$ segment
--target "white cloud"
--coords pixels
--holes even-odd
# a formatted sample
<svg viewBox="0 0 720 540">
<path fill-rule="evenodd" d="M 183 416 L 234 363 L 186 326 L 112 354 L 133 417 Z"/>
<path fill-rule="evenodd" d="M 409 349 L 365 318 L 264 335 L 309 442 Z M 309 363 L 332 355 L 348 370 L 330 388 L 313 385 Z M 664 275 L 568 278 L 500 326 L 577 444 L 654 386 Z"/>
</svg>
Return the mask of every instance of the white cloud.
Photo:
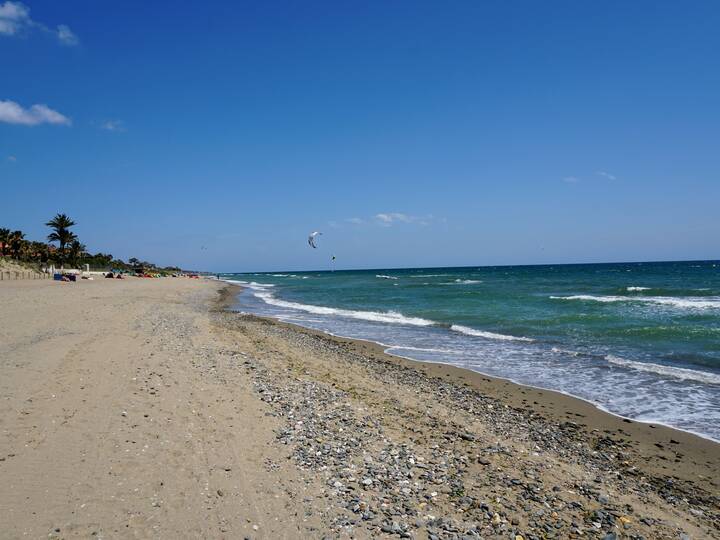
<svg viewBox="0 0 720 540">
<path fill-rule="evenodd" d="M 17 160 L 16 156 L 12 155 L 8 155 L 10 156 L 7 156 L 7 161 L 15 163 Z"/>
<path fill-rule="evenodd" d="M 446 222 L 445 218 L 437 218 L 431 214 L 424 216 L 418 216 L 410 215 L 398 212 L 390 212 L 386 213 L 379 213 L 373 216 L 375 222 L 382 226 L 388 227 L 398 223 L 412 224 L 416 224 L 424 226 L 428 225 L 433 222 Z"/>
<path fill-rule="evenodd" d="M 567 183 L 577 183 L 580 181 L 579 178 L 573 176 L 570 176 L 563 178 L 563 181 Z"/>
<path fill-rule="evenodd" d="M 62 44 L 72 46 L 77 45 L 79 41 L 75 33 L 66 25 L 58 25 L 57 30 L 57 36 L 59 40 Z"/>
<path fill-rule="evenodd" d="M 408 223 L 413 222 L 414 218 L 405 214 L 397 212 L 392 212 L 390 213 L 379 213 L 375 215 L 375 219 L 381 224 L 385 226 L 389 226 L 395 223 L 399 222 L 404 223 Z"/>
<path fill-rule="evenodd" d="M 109 120 L 105 122 L 99 127 L 105 130 L 115 132 L 122 132 L 126 131 L 123 120 Z"/>
<path fill-rule="evenodd" d="M 605 178 L 611 180 L 616 180 L 616 176 L 614 176 L 614 175 L 604 171 L 597 171 L 596 173 L 597 175 Z"/>
<path fill-rule="evenodd" d="M 79 43 L 77 36 L 67 25 L 62 24 L 57 26 L 57 30 L 52 30 L 44 24 L 32 20 L 29 7 L 20 2 L 8 1 L 0 4 L 0 35 L 13 36 L 29 30 L 35 28 L 47 33 L 53 34 L 61 44 L 73 46 Z"/>
<path fill-rule="evenodd" d="M 435 223 L 445 223 L 448 221 L 444 218 L 437 218 L 431 214 L 420 216 L 411 215 L 399 212 L 382 212 L 366 218 L 356 217 L 344 218 L 341 223 L 334 221 L 329 223 L 333 226 L 341 227 L 343 223 L 354 225 L 378 225 L 384 227 L 388 227 L 399 224 L 411 224 L 425 226 Z"/>
<path fill-rule="evenodd" d="M 5 101 L 0 100 L 0 122 L 33 126 L 45 123 L 63 125 L 71 125 L 71 120 L 62 114 L 50 108 L 43 104 L 37 104 L 33 105 L 27 110 L 15 102 L 7 100 Z"/>
<path fill-rule="evenodd" d="M 29 9 L 21 3 L 7 1 L 0 5 L 0 34 L 7 35 L 14 35 L 21 31 L 25 27 L 30 26 L 32 22 L 29 16 Z"/>
</svg>

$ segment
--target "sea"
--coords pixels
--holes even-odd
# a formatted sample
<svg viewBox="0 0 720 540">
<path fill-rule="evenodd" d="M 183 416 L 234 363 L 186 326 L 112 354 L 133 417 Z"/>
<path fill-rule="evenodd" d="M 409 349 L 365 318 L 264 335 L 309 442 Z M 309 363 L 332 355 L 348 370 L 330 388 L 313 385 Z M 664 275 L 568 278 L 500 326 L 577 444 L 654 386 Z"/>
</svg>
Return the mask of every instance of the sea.
<svg viewBox="0 0 720 540">
<path fill-rule="evenodd" d="M 323 272 L 293 272 L 221 274 L 221 278 L 244 286 L 235 306 L 239 311 L 266 316 L 333 334 L 378 342 L 388 353 L 420 361 L 445 363 L 535 387 L 549 389 L 582 398 L 611 413 L 639 421 L 668 425 L 720 442 L 720 261 L 668 262 L 394 269 Z"/>
</svg>

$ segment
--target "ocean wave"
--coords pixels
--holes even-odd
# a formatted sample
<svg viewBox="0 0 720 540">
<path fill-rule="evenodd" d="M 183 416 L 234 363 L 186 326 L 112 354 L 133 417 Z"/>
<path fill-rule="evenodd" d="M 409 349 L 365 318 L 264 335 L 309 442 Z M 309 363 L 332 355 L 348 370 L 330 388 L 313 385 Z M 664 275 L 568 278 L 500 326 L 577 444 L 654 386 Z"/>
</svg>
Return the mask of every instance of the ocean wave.
<svg viewBox="0 0 720 540">
<path fill-rule="evenodd" d="M 412 275 L 407 277 L 413 278 L 417 278 L 436 277 L 444 277 L 449 275 L 447 274 L 415 274 L 417 275 Z"/>
<path fill-rule="evenodd" d="M 227 279 L 226 282 L 234 284 L 241 285 L 251 288 L 251 289 L 262 290 L 273 287 L 276 285 L 271 284 L 267 284 L 255 282 L 250 282 L 239 280 L 233 280 Z"/>
<path fill-rule="evenodd" d="M 568 350 L 555 347 L 551 347 L 551 352 L 569 355 L 575 357 L 589 356 L 588 354 L 576 351 Z"/>
<path fill-rule="evenodd" d="M 550 299 L 561 300 L 576 300 L 593 301 L 607 303 L 612 302 L 629 301 L 636 299 L 631 297 L 613 296 L 603 296 L 581 295 L 573 295 L 571 296 L 550 296 Z"/>
<path fill-rule="evenodd" d="M 633 300 L 653 303 L 688 309 L 720 309 L 720 297 L 704 297 L 703 299 L 683 297 L 685 298 L 659 297 L 638 297 L 633 299 Z"/>
<path fill-rule="evenodd" d="M 394 346 L 388 346 L 387 349 L 388 351 L 397 350 L 407 350 L 425 352 L 435 352 L 447 354 L 463 354 L 465 352 L 451 349 L 423 348 L 421 347 L 406 346 L 402 346 L 396 345 Z"/>
<path fill-rule="evenodd" d="M 474 284 L 481 283 L 483 282 L 479 280 L 463 279 L 457 279 L 453 282 L 460 284 Z"/>
<path fill-rule="evenodd" d="M 612 355 L 608 355 L 604 358 L 611 364 L 640 371 L 658 374 L 682 380 L 688 380 L 710 384 L 720 384 L 720 375 L 708 372 L 695 370 L 686 368 L 674 367 L 651 363 L 639 362 L 625 359 Z"/>
<path fill-rule="evenodd" d="M 377 278 L 393 280 L 397 280 L 399 278 L 392 276 L 379 274 L 375 276 Z"/>
<path fill-rule="evenodd" d="M 634 292 L 639 291 L 650 290 L 650 287 L 634 286 L 625 287 L 628 292 Z"/>
<path fill-rule="evenodd" d="M 431 326 L 436 323 L 422 318 L 405 316 L 401 313 L 393 311 L 383 312 L 359 311 L 305 304 L 281 300 L 275 297 L 269 291 L 258 290 L 254 295 L 267 303 L 275 306 L 304 311 L 310 313 L 324 315 L 331 315 L 370 321 L 417 326 Z"/>
<path fill-rule="evenodd" d="M 525 337 L 513 336 L 484 331 L 460 325 L 451 325 L 450 330 L 460 333 L 472 336 L 485 338 L 489 339 L 511 341 L 518 341 L 531 342 L 535 340 Z"/>
<path fill-rule="evenodd" d="M 673 297 L 651 296 L 646 297 L 630 296 L 604 296 L 582 295 L 574 295 L 570 296 L 550 296 L 551 299 L 564 300 L 573 300 L 592 301 L 605 303 L 620 302 L 640 302 L 664 305 L 685 309 L 720 309 L 720 297 L 704 297 L 701 299 L 690 297 Z"/>
</svg>

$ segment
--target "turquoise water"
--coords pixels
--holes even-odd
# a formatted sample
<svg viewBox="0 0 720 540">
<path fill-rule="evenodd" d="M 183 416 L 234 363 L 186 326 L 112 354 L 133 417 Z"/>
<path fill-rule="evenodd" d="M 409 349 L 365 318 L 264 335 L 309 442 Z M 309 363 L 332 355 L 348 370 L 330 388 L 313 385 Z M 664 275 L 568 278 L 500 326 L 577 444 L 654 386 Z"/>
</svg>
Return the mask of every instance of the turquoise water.
<svg viewBox="0 0 720 540">
<path fill-rule="evenodd" d="M 226 274 L 221 277 L 249 285 L 238 299 L 238 309 L 277 318 L 340 335 L 380 342 L 392 353 L 418 360 L 444 362 L 535 386 L 557 390 L 586 399 L 611 412 L 643 421 L 663 423 L 720 440 L 720 261 L 684 262 L 386 270 L 241 274 Z"/>
</svg>

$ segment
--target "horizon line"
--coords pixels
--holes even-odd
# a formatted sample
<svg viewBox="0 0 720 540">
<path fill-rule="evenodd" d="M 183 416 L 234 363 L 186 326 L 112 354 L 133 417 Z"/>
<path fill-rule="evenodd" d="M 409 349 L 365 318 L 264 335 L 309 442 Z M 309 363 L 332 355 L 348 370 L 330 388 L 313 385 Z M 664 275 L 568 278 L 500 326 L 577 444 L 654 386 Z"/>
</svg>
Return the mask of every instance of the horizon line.
<svg viewBox="0 0 720 540">
<path fill-rule="evenodd" d="M 475 268 L 498 268 L 521 267 L 562 266 L 599 265 L 624 264 L 651 264 L 674 263 L 707 263 L 709 262 L 720 263 L 720 259 L 679 259 L 675 260 L 625 261 L 589 262 L 553 263 L 500 264 L 490 265 L 434 266 L 389 267 L 350 268 L 333 270 L 324 269 L 320 270 L 316 269 L 302 270 L 274 270 L 254 271 L 232 272 L 209 272 L 216 274 L 266 274 L 288 272 L 311 273 L 309 272 L 320 273 L 347 272 L 358 271 L 386 271 L 401 270 L 424 269 L 452 269 Z"/>
</svg>

